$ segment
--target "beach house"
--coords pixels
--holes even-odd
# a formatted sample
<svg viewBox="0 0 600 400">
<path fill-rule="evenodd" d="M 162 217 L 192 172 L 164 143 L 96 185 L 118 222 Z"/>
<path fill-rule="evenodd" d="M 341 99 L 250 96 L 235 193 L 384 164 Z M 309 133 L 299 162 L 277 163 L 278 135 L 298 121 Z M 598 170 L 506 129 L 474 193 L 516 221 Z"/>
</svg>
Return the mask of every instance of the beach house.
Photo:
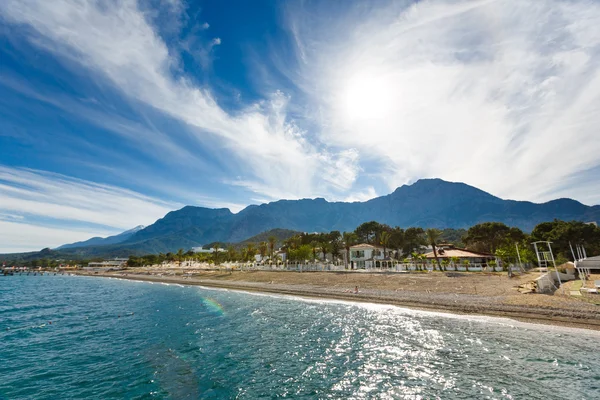
<svg viewBox="0 0 600 400">
<path fill-rule="evenodd" d="M 448 259 L 451 260 L 457 260 L 459 264 L 464 264 L 467 260 L 469 264 L 478 265 L 485 265 L 490 261 L 495 260 L 495 256 L 493 254 L 477 252 L 457 247 L 452 244 L 446 243 L 436 245 L 437 255 L 440 260 Z M 425 258 L 430 262 L 434 262 L 435 256 L 433 251 L 432 251 L 425 254 Z"/>
<path fill-rule="evenodd" d="M 351 269 L 368 269 L 380 266 L 381 262 L 387 258 L 383 247 L 362 243 L 364 244 L 358 244 L 350 247 L 350 257 L 349 264 Z"/>
</svg>

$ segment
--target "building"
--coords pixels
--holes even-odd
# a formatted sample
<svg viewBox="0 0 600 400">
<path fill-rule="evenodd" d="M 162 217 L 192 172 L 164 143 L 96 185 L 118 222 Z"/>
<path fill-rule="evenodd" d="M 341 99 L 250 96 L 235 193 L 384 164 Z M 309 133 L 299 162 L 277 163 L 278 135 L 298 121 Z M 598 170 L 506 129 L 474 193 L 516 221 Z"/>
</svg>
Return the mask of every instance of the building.
<svg viewBox="0 0 600 400">
<path fill-rule="evenodd" d="M 349 263 L 350 269 L 367 269 L 379 267 L 386 261 L 389 260 L 389 250 L 385 256 L 383 247 L 364 243 L 356 245 L 350 247 L 350 258 Z"/>
<path fill-rule="evenodd" d="M 215 251 L 222 252 L 226 252 L 227 250 L 223 248 L 219 248 L 216 250 L 212 247 L 208 249 L 204 249 L 204 248 L 200 246 L 201 247 L 192 247 L 191 250 L 195 253 L 214 253 Z"/>
<path fill-rule="evenodd" d="M 87 267 L 82 268 L 88 271 L 102 272 L 116 270 L 120 270 L 125 268 L 127 264 L 128 258 L 114 258 L 114 259 L 97 262 L 92 262 L 88 263 Z"/>
<path fill-rule="evenodd" d="M 462 264 L 465 260 L 472 264 L 485 264 L 489 261 L 495 260 L 495 256 L 493 254 L 478 252 L 456 247 L 453 244 L 443 243 L 436 246 L 437 255 L 441 262 L 443 259 L 458 259 L 459 264 Z M 435 262 L 435 256 L 433 251 L 424 254 L 426 259 L 431 262 Z"/>
</svg>

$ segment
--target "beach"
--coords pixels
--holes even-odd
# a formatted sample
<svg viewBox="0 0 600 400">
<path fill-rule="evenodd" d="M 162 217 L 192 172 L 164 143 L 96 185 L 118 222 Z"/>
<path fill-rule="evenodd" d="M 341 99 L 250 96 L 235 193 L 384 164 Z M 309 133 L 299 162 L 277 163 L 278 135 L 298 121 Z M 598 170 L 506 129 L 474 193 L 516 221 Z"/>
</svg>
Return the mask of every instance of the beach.
<svg viewBox="0 0 600 400">
<path fill-rule="evenodd" d="M 139 270 L 95 274 L 79 273 L 83 275 L 221 288 L 233 290 L 270 293 L 298 296 L 386 304 L 432 311 L 505 317 L 527 322 L 566 326 L 600 330 L 600 306 L 576 299 L 563 293 L 562 288 L 551 295 L 541 294 L 522 294 L 517 291 L 518 285 L 535 279 L 540 273 L 528 273 L 509 279 L 505 274 L 467 273 L 412 273 L 408 274 L 386 273 L 259 271 L 204 271 L 195 273 L 189 277 L 166 272 L 155 273 Z"/>
</svg>

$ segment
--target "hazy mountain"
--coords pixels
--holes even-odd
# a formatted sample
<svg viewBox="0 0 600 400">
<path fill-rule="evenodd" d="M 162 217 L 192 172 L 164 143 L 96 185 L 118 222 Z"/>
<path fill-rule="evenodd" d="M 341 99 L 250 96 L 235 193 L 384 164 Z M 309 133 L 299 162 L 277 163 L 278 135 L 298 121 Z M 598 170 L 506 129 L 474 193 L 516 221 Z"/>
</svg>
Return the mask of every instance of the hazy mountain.
<svg viewBox="0 0 600 400">
<path fill-rule="evenodd" d="M 570 199 L 560 199 L 540 204 L 522 201 L 504 200 L 466 184 L 448 182 L 438 179 L 425 179 L 397 188 L 393 193 L 364 202 L 329 202 L 323 199 L 281 200 L 266 204 L 249 206 L 235 215 L 227 209 L 213 209 L 189 206 L 170 212 L 153 224 L 138 231 L 116 244 L 78 248 L 82 253 L 89 249 L 91 254 L 126 254 L 176 251 L 180 248 L 188 249 L 217 241 L 221 243 L 236 243 L 263 232 L 278 228 L 304 232 L 318 232 L 335 230 L 344 231 L 354 230 L 361 223 L 373 220 L 393 226 L 408 227 L 413 226 L 443 228 L 467 228 L 480 222 L 497 221 L 529 231 L 538 223 L 555 219 L 589 221 L 600 221 L 600 206 L 587 206 Z"/>
<path fill-rule="evenodd" d="M 134 234 L 139 231 L 146 227 L 142 225 L 140 225 L 116 235 L 105 237 L 107 238 L 98 237 L 94 237 L 87 240 L 63 245 L 55 249 L 57 250 L 61 250 L 80 247 L 93 246 L 101 246 L 106 245 L 117 244 L 122 242 L 130 238 Z"/>
<path fill-rule="evenodd" d="M 413 184 L 400 187 L 390 194 L 364 202 L 329 202 L 323 199 L 282 200 L 266 204 L 249 206 L 235 215 L 227 209 L 212 209 L 188 206 L 173 212 L 127 239 L 122 245 L 147 247 L 147 241 L 152 240 L 160 249 L 172 251 L 193 243 L 200 245 L 217 241 L 224 243 L 240 242 L 254 235 L 276 228 L 307 232 L 315 232 L 335 230 L 344 231 L 353 230 L 361 223 L 373 220 L 393 226 L 409 227 L 414 226 L 444 228 L 467 228 L 480 222 L 497 221 L 529 231 L 538 223 L 555 219 L 593 221 L 600 220 L 600 206 L 587 206 L 570 199 L 560 199 L 540 204 L 522 201 L 504 200 L 466 184 L 448 182 L 438 179 L 422 179 Z"/>
</svg>

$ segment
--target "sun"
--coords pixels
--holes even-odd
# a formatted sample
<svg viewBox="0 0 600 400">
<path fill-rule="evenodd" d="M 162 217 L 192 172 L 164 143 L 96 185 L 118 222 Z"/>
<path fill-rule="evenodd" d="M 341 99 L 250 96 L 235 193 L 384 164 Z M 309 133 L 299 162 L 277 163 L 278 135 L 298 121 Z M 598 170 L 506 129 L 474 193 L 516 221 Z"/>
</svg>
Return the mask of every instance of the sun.
<svg viewBox="0 0 600 400">
<path fill-rule="evenodd" d="M 393 85 L 390 85 L 385 76 L 366 71 L 353 74 L 344 84 L 341 93 L 341 103 L 344 116 L 352 120 L 363 120 L 380 119 L 385 118 L 393 107 Z"/>
</svg>

